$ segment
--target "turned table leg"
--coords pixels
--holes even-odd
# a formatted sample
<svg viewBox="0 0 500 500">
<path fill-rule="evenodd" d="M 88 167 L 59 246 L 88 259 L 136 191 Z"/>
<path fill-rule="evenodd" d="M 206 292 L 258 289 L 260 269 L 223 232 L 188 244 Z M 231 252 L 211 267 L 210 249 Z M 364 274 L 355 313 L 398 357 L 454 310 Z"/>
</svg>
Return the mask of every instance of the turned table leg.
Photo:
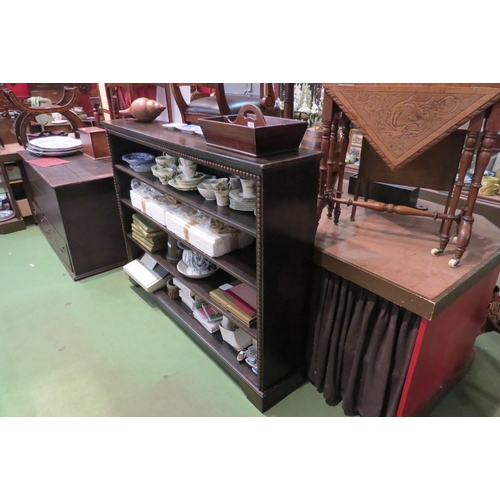
<svg viewBox="0 0 500 500">
<path fill-rule="evenodd" d="M 326 193 L 328 210 L 327 211 L 327 217 L 331 220 L 333 211 L 334 204 L 331 200 L 334 188 L 338 180 L 338 170 L 336 154 L 338 140 L 339 120 L 339 114 L 336 109 L 334 112 L 327 158 L 327 174 Z"/>
<path fill-rule="evenodd" d="M 446 212 L 449 217 L 442 222 L 440 232 L 440 244 L 439 248 L 435 248 L 431 251 L 432 255 L 437 256 L 442 254 L 445 250 L 449 242 L 451 229 L 454 221 L 456 221 L 456 212 L 465 181 L 466 174 L 472 163 L 473 157 L 478 145 L 481 131 L 484 119 L 484 111 L 471 120 L 464 144 L 464 148 L 459 163 L 458 177 L 455 182 L 451 201 L 450 205 Z"/>
<path fill-rule="evenodd" d="M 340 122 L 341 130 L 341 134 L 339 151 L 338 166 L 337 188 L 335 194 L 335 198 L 341 198 L 343 191 L 343 185 L 345 166 L 347 150 L 349 142 L 350 129 L 351 125 L 349 118 L 343 113 Z M 341 203 L 335 203 L 334 216 L 334 223 L 337 224 L 339 220 L 341 211 Z"/>
<path fill-rule="evenodd" d="M 322 136 L 321 149 L 323 153 L 323 157 L 320 162 L 318 193 L 317 206 L 317 222 L 319 222 L 323 210 L 327 203 L 326 191 L 327 181 L 327 172 L 328 168 L 327 161 L 330 142 L 333 109 L 332 106 L 332 99 L 325 95 L 323 113 L 322 119 L 323 123 L 322 130 Z"/>
<path fill-rule="evenodd" d="M 491 112 L 485 123 L 483 139 L 477 155 L 475 168 L 472 181 L 467 198 L 465 208 L 459 224 L 455 254 L 455 258 L 449 261 L 449 267 L 457 267 L 469 243 L 472 231 L 474 209 L 484 172 L 490 160 L 493 147 L 500 129 L 500 103 L 496 103 L 491 109 Z"/>
</svg>

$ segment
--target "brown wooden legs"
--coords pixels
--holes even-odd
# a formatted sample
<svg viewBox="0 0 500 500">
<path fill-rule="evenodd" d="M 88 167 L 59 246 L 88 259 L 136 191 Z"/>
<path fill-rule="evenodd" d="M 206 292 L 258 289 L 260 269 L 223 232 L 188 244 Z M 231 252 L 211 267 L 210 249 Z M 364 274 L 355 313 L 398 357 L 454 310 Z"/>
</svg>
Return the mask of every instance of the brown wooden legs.
<svg viewBox="0 0 500 500">
<path fill-rule="evenodd" d="M 497 135 L 500 130 L 500 102 L 491 107 L 491 112 L 485 123 L 482 142 L 477 154 L 475 167 L 471 185 L 468 194 L 462 217 L 459 224 L 455 254 L 455 259 L 451 259 L 449 263 L 450 267 L 455 267 L 459 264 L 460 260 L 468 245 L 472 231 L 472 227 L 474 219 L 473 214 L 479 190 L 481 186 L 481 181 L 485 170 L 491 158 L 492 148 L 496 142 Z"/>
<path fill-rule="evenodd" d="M 349 141 L 350 121 L 346 115 L 342 114 L 339 108 L 327 94 L 325 93 L 323 113 L 322 150 L 324 155 L 320 165 L 320 170 L 319 185 L 317 207 L 317 221 L 319 222 L 323 209 L 327 206 L 327 217 L 330 218 L 335 210 L 334 223 L 338 223 L 340 215 L 340 204 L 333 201 L 342 195 L 342 187 L 344 175 L 345 161 L 345 157 Z M 339 126 L 341 130 L 341 137 L 339 142 L 338 138 Z"/>
<path fill-rule="evenodd" d="M 449 209 L 445 211 L 449 217 L 443 221 L 440 231 L 440 247 L 432 250 L 432 255 L 439 255 L 444 252 L 449 242 L 452 225 L 456 219 L 455 215 L 463 188 L 465 184 L 465 177 L 467 172 L 471 166 L 474 154 L 478 145 L 484 118 L 484 112 L 473 118 L 470 123 L 459 165 L 458 177 L 455 182 Z"/>
<path fill-rule="evenodd" d="M 340 205 L 359 206 L 373 210 L 406 215 L 429 217 L 442 220 L 439 238 L 439 247 L 430 251 L 434 255 L 442 255 L 449 243 L 451 230 L 455 222 L 457 223 L 457 238 L 454 257 L 448 263 L 450 267 L 458 266 L 470 240 L 474 218 L 473 214 L 484 172 L 491 158 L 492 150 L 500 130 L 500 102 L 471 120 L 459 164 L 458 175 L 448 199 L 443 213 L 434 212 L 430 213 L 409 207 L 373 202 L 352 200 L 342 199 L 342 186 L 344 178 L 345 158 L 349 141 L 350 125 L 349 119 L 338 107 L 327 93 L 325 93 L 323 120 L 322 150 L 324 154 L 320 168 L 320 180 L 317 209 L 318 223 L 324 207 L 328 207 L 327 214 L 337 225 L 340 215 Z M 472 164 L 474 154 L 477 154 L 473 177 L 464 208 L 457 214 L 460 199 L 465 182 L 465 177 Z M 341 132 L 339 140 L 338 135 L 339 128 Z"/>
</svg>

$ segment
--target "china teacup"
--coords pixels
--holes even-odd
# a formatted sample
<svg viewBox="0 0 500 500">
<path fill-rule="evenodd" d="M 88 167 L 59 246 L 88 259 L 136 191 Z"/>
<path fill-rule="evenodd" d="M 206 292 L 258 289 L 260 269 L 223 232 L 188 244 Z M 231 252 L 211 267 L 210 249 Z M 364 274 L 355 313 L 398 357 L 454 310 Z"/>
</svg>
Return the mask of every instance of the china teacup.
<svg viewBox="0 0 500 500">
<path fill-rule="evenodd" d="M 228 178 L 219 178 L 217 179 L 211 179 L 209 182 L 212 187 L 215 191 L 224 191 L 229 189 L 229 182 Z"/>
<path fill-rule="evenodd" d="M 182 260 L 187 267 L 193 268 L 197 270 L 205 270 L 209 268 L 212 264 L 210 260 L 199 253 L 190 249 L 184 249 L 182 253 Z"/>
<path fill-rule="evenodd" d="M 182 164 L 179 165 L 179 168 L 184 176 L 185 179 L 190 179 L 194 177 L 196 173 L 197 169 L 197 165 L 198 164 L 194 163 L 190 165 Z"/>
<path fill-rule="evenodd" d="M 247 179 L 241 179 L 242 190 L 243 198 L 254 198 L 256 194 L 256 182 L 255 180 Z"/>
<path fill-rule="evenodd" d="M 176 169 L 177 168 L 160 168 L 156 165 L 150 168 L 154 176 L 155 175 L 162 183 L 163 184 L 167 184 L 169 180 L 173 179 L 177 174 L 178 173 Z"/>
<path fill-rule="evenodd" d="M 184 166 L 196 166 L 196 162 L 191 160 L 180 157 L 179 160 L 179 165 Z"/>
<path fill-rule="evenodd" d="M 169 156 L 165 155 L 161 155 L 163 156 L 157 156 L 155 159 L 156 164 L 160 167 L 162 168 L 166 168 L 173 167 L 176 163 L 176 158 L 174 157 Z"/>
<path fill-rule="evenodd" d="M 214 190 L 217 205 L 220 206 L 225 206 L 229 205 L 229 189 L 224 189 L 226 190 Z"/>
</svg>

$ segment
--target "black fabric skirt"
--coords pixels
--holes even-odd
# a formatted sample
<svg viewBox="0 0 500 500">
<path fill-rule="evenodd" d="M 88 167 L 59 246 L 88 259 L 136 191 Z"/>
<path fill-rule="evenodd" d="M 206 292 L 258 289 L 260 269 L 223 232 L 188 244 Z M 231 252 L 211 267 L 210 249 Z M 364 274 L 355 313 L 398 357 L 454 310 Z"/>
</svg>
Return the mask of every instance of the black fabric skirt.
<svg viewBox="0 0 500 500">
<path fill-rule="evenodd" d="M 412 352 L 420 323 L 421 317 L 318 266 L 315 274 L 310 321 L 308 352 L 308 377 L 319 392 L 323 393 L 327 404 L 336 405 L 342 401 L 342 407 L 347 414 L 358 414 L 362 416 L 395 416 L 399 403 Z"/>
</svg>

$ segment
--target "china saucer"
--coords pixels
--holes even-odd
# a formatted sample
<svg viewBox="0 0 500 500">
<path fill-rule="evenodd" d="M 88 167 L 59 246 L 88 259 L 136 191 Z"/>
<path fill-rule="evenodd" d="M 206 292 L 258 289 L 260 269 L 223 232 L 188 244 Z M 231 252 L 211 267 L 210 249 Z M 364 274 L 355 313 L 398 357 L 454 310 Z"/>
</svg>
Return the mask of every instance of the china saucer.
<svg viewBox="0 0 500 500">
<path fill-rule="evenodd" d="M 167 184 L 172 187 L 178 190 L 183 191 L 194 191 L 198 190 L 197 185 L 186 187 L 181 186 L 176 183 L 175 180 L 177 177 L 172 178 L 174 179 L 169 180 Z"/>
<path fill-rule="evenodd" d="M 210 276 L 216 272 L 219 268 L 213 263 L 208 269 L 203 269 L 199 270 L 191 267 L 187 267 L 185 263 L 181 259 L 177 265 L 177 270 L 185 276 L 195 279 L 199 279 L 204 278 Z"/>
</svg>

